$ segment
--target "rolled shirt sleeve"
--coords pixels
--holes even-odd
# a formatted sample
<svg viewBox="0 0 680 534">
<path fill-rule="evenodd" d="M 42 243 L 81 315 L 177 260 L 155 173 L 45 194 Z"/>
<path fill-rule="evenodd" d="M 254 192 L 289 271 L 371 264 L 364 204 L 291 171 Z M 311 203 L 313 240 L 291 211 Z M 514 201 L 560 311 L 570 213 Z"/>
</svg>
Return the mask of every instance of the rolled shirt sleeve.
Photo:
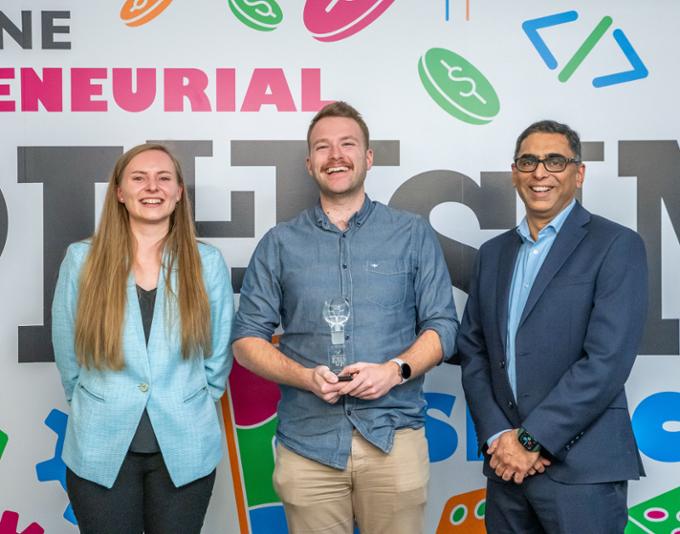
<svg viewBox="0 0 680 534">
<path fill-rule="evenodd" d="M 450 275 L 439 243 L 433 230 L 420 216 L 414 224 L 412 242 L 415 248 L 415 267 L 414 286 L 416 297 L 417 319 L 417 331 L 432 330 L 438 334 L 442 349 L 443 359 L 447 360 L 455 354 L 455 342 L 459 324 L 453 299 Z"/>
</svg>

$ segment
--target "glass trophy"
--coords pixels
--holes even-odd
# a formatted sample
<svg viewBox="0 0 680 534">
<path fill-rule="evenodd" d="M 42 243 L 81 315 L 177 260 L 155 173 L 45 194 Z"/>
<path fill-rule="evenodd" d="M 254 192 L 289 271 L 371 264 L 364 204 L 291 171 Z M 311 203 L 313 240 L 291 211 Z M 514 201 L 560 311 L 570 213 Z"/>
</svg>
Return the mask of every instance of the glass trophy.
<svg viewBox="0 0 680 534">
<path fill-rule="evenodd" d="M 345 326 L 350 316 L 350 307 L 349 300 L 344 297 L 335 297 L 324 302 L 323 311 L 323 318 L 330 327 L 331 335 L 331 343 L 328 348 L 329 366 L 331 371 L 338 375 L 346 365 L 345 344 Z M 342 381 L 348 381 L 352 379 L 351 375 L 337 376 Z"/>
</svg>

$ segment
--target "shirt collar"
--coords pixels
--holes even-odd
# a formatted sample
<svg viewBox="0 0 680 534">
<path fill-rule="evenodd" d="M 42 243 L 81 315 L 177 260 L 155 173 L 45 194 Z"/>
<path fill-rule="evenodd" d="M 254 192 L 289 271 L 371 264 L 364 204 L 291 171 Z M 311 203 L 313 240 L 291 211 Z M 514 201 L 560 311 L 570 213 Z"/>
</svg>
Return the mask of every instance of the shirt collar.
<svg viewBox="0 0 680 534">
<path fill-rule="evenodd" d="M 349 221 L 351 227 L 354 224 L 361 226 L 369 216 L 373 209 L 375 202 L 373 201 L 365 193 L 365 196 L 363 204 L 359 211 L 354 214 Z M 317 224 L 318 225 L 324 228 L 329 228 L 331 224 L 327 216 L 321 207 L 320 200 L 317 200 L 314 210 L 314 217 Z"/>
<path fill-rule="evenodd" d="M 570 213 L 576 204 L 576 200 L 572 198 L 572 201 L 545 226 L 538 234 L 539 239 L 543 235 L 549 231 L 557 234 L 561 229 Z M 526 216 L 525 216 L 517 227 L 516 230 L 524 242 L 528 241 L 533 242 L 533 238 L 531 236 Z"/>
</svg>

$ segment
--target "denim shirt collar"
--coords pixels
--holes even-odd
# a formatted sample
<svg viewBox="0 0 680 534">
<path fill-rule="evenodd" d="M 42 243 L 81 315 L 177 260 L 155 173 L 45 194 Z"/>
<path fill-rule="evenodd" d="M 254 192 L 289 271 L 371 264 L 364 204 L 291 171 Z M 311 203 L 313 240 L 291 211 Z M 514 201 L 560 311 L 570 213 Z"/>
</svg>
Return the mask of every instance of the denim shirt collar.
<svg viewBox="0 0 680 534">
<path fill-rule="evenodd" d="M 349 227 L 351 228 L 355 225 L 359 227 L 364 224 L 372 212 L 376 202 L 372 201 L 365 193 L 364 201 L 362 206 L 359 211 L 354 214 L 349 220 Z M 329 230 L 333 227 L 333 225 L 328 218 L 322 207 L 319 199 L 318 199 L 313 211 L 313 216 L 316 223 L 319 227 Z"/>
</svg>

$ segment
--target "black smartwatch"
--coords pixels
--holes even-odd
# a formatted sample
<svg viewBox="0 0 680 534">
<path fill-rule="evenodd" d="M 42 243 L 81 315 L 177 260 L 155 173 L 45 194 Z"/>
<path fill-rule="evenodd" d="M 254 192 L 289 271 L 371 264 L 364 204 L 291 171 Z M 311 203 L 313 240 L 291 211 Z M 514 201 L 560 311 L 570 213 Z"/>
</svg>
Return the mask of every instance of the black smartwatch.
<svg viewBox="0 0 680 534">
<path fill-rule="evenodd" d="M 398 365 L 402 384 L 407 381 L 410 377 L 412 372 L 409 364 L 398 358 L 393 358 L 391 361 Z"/>
<path fill-rule="evenodd" d="M 523 428 L 520 428 L 517 435 L 518 440 L 525 449 L 530 452 L 537 452 L 541 450 L 541 446 L 533 436 Z"/>
</svg>

